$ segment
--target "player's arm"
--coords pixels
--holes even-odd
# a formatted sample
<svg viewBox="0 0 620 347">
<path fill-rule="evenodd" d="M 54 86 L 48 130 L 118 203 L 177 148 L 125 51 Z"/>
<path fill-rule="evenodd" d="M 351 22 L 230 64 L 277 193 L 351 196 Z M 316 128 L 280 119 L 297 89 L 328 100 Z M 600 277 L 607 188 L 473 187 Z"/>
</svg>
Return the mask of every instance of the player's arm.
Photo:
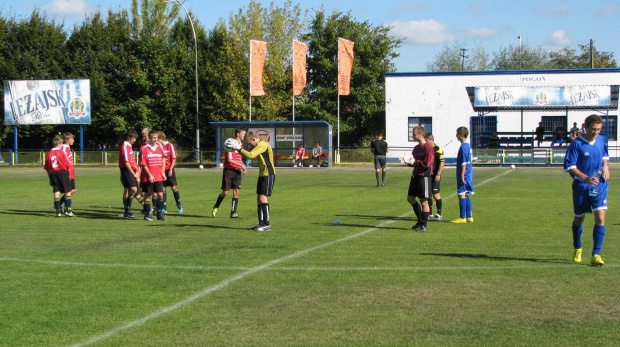
<svg viewBox="0 0 620 347">
<path fill-rule="evenodd" d="M 162 172 L 162 176 L 165 182 L 167 176 L 166 175 L 166 169 L 165 171 L 166 163 L 167 160 L 166 159 L 164 155 L 162 158 L 162 166 L 161 170 Z"/>
<path fill-rule="evenodd" d="M 264 152 L 267 151 L 267 146 L 262 141 L 257 144 L 257 146 L 250 151 L 248 151 L 244 149 L 243 148 L 239 150 L 240 153 L 247 158 L 254 159 Z"/>
<path fill-rule="evenodd" d="M 441 175 L 445 165 L 445 161 L 440 161 L 439 167 L 438 168 L 438 172 L 436 174 L 435 180 L 438 181 L 442 180 L 441 179 Z"/>
</svg>

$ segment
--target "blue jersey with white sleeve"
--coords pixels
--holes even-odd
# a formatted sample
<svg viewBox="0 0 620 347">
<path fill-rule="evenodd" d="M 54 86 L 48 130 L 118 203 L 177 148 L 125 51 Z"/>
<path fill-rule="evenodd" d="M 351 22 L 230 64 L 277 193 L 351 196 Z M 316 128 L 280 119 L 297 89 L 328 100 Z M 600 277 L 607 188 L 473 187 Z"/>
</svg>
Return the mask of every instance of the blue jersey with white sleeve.
<svg viewBox="0 0 620 347">
<path fill-rule="evenodd" d="M 456 178 L 457 182 L 457 195 L 468 195 L 475 194 L 474 190 L 473 179 L 472 151 L 470 143 L 463 142 L 460 147 L 457 156 Z M 464 169 L 465 170 L 464 174 L 465 184 L 461 180 L 461 175 Z"/>
<path fill-rule="evenodd" d="M 609 159 L 608 148 L 604 136 L 598 136 L 591 142 L 587 141 L 581 134 L 569 145 L 564 161 L 564 171 L 568 172 L 571 169 L 576 168 L 584 174 L 588 176 L 592 176 L 602 171 L 603 161 Z M 583 180 L 577 176 L 573 176 L 574 179 L 583 182 Z"/>
</svg>

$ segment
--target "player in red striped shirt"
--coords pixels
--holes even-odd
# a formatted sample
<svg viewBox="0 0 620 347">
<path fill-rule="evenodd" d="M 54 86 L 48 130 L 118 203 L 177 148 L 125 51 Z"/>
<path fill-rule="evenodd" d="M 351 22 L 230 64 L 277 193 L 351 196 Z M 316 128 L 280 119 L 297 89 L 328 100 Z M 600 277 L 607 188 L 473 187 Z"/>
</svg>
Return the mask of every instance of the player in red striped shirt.
<svg viewBox="0 0 620 347">
<path fill-rule="evenodd" d="M 133 129 L 127 132 L 127 136 L 120 150 L 119 157 L 119 165 L 121 176 L 121 181 L 124 188 L 123 197 L 124 213 L 123 218 L 135 218 L 131 211 L 133 197 L 140 202 L 141 196 L 138 190 L 138 183 L 140 179 L 140 171 L 134 155 L 133 144 L 137 141 L 138 133 Z"/>
<path fill-rule="evenodd" d="M 221 192 L 218 197 L 212 211 L 212 216 L 216 217 L 218 209 L 224 199 L 228 194 L 231 188 L 233 191 L 232 204 L 230 218 L 241 218 L 237 213 L 238 201 L 241 185 L 242 175 L 245 175 L 246 171 L 246 167 L 242 157 L 238 150 L 233 150 L 225 152 L 224 171 L 223 169 Z M 246 130 L 243 128 L 237 128 L 235 131 L 236 140 L 241 146 L 246 134 Z"/>
<path fill-rule="evenodd" d="M 177 183 L 175 169 L 176 162 L 177 158 L 175 148 L 173 144 L 166 140 L 166 136 L 163 131 L 159 131 L 158 134 L 159 141 L 163 148 L 164 153 L 166 158 L 166 176 L 167 178 L 164 184 L 164 189 L 163 200 L 164 208 L 162 212 L 165 213 L 167 212 L 167 191 L 166 187 L 170 186 L 173 192 L 178 212 L 179 213 L 183 213 L 183 209 L 180 200 L 180 195 L 177 189 Z"/>
<path fill-rule="evenodd" d="M 50 184 L 53 188 L 54 204 L 57 218 L 63 216 L 62 206 L 60 200 L 60 194 L 64 192 L 65 208 L 65 217 L 73 217 L 71 195 L 71 187 L 69 173 L 71 166 L 71 164 L 62 148 L 63 143 L 63 139 L 55 136 L 53 140 L 54 147 L 47 153 L 44 168 L 48 173 Z"/>
<path fill-rule="evenodd" d="M 165 173 L 166 160 L 162 146 L 158 142 L 158 131 L 152 130 L 148 132 L 149 143 L 143 147 L 140 155 L 141 159 L 140 163 L 142 170 L 141 172 L 142 190 L 146 197 L 144 206 L 147 213 L 144 218 L 149 221 L 153 221 L 150 208 L 151 200 L 155 193 L 158 199 L 156 209 L 157 219 L 165 221 L 167 219 L 162 215 L 163 203 L 164 182 L 166 179 L 166 171 Z"/>
<path fill-rule="evenodd" d="M 75 178 L 75 163 L 73 153 L 71 147 L 74 143 L 74 136 L 71 132 L 67 132 L 63 134 L 64 142 L 62 148 L 66 155 L 71 165 L 69 172 L 71 188 L 71 196 L 73 197 L 76 191 Z M 63 196 L 60 201 L 62 206 L 65 202 L 65 197 Z"/>
</svg>

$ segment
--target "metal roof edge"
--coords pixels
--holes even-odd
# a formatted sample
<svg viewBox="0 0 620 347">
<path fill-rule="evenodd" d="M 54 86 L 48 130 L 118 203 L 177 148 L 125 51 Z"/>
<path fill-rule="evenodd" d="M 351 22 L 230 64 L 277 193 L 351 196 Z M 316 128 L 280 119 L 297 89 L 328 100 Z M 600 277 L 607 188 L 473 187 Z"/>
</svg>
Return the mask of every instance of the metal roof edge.
<svg viewBox="0 0 620 347">
<path fill-rule="evenodd" d="M 573 74 L 596 73 L 620 73 L 620 68 L 598 68 L 593 69 L 576 69 L 570 70 L 566 69 L 560 70 L 511 70 L 489 71 L 454 71 L 432 72 L 400 72 L 384 73 L 383 77 L 417 77 L 440 76 L 465 76 L 488 75 L 512 75 L 535 74 Z"/>
</svg>

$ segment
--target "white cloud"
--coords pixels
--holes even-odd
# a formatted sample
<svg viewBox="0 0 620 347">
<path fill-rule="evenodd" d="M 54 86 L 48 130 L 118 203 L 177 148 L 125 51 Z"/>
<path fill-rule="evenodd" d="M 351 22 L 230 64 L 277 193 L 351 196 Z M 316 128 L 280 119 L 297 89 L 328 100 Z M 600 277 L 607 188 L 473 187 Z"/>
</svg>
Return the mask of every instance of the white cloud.
<svg viewBox="0 0 620 347">
<path fill-rule="evenodd" d="M 612 4 L 614 5 L 608 5 L 596 12 L 597 16 L 612 16 L 620 14 L 620 5 Z"/>
<path fill-rule="evenodd" d="M 49 14 L 53 16 L 66 17 L 68 18 L 81 19 L 85 18 L 86 14 L 88 11 L 88 7 L 84 0 L 52 0 L 52 2 L 46 5 L 43 5 L 42 8 Z"/>
<path fill-rule="evenodd" d="M 476 39 L 486 39 L 491 37 L 497 35 L 497 31 L 492 29 L 486 28 L 469 28 L 467 36 Z"/>
<path fill-rule="evenodd" d="M 573 42 L 572 41 L 564 30 L 555 30 L 550 36 L 547 40 L 548 43 L 553 46 L 560 47 L 564 47 L 569 45 Z"/>
<path fill-rule="evenodd" d="M 404 22 L 397 21 L 388 25 L 393 28 L 389 32 L 397 38 L 403 39 L 405 43 L 413 45 L 427 45 L 443 43 L 454 39 L 454 36 L 450 33 L 448 31 L 445 24 L 439 22 L 431 19 L 432 20 L 424 20 Z"/>
<path fill-rule="evenodd" d="M 565 5 L 556 6 L 544 5 L 539 5 L 534 8 L 534 12 L 540 15 L 547 16 L 555 17 L 559 17 L 566 16 L 574 14 L 574 11 L 569 7 Z"/>
<path fill-rule="evenodd" d="M 417 12 L 428 11 L 429 8 L 426 5 L 415 2 L 414 3 L 410 3 L 399 7 L 390 11 L 392 15 L 398 14 L 402 14 L 403 11 L 407 11 L 412 10 L 413 12 Z"/>
</svg>

